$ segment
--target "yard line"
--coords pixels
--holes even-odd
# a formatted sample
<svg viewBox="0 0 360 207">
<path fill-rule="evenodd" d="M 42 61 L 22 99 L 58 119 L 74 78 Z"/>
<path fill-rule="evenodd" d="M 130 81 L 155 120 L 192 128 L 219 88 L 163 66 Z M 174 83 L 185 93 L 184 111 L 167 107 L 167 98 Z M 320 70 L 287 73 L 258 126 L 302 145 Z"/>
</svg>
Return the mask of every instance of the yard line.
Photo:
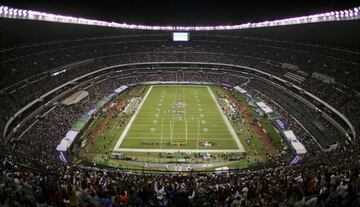
<svg viewBox="0 0 360 207">
<path fill-rule="evenodd" d="M 200 152 L 198 151 L 199 149 L 198 150 L 199 144 L 199 125 L 200 121 L 198 118 L 198 131 L 197 136 L 198 134 L 197 139 L 196 145 L 197 147 L 197 152 Z"/>
<path fill-rule="evenodd" d="M 212 130 L 219 130 L 221 129 L 227 131 L 227 129 L 223 127 L 215 127 L 219 125 L 218 123 L 211 123 L 207 122 L 206 125 L 206 127 Z M 136 123 L 137 126 L 142 126 L 146 127 L 149 126 L 149 121 L 148 123 L 144 124 L 146 123 L 142 124 Z M 148 131 L 148 129 L 137 129 L 137 131 Z M 192 129 L 197 129 L 197 125 L 196 127 L 190 127 L 190 131 Z M 189 121 L 189 123 L 191 123 L 195 125 L 194 121 Z M 168 129 L 164 129 L 164 131 L 168 131 Z M 133 133 L 138 133 L 136 132 L 130 132 Z M 193 126 L 194 125 L 188 124 L 189 125 Z M 210 127 L 212 128 L 209 128 Z"/>
<path fill-rule="evenodd" d="M 127 136 L 127 139 L 132 140 L 161 140 L 161 137 L 160 138 L 158 137 L 147 137 L 149 138 L 143 137 L 131 137 Z M 214 138 L 208 138 L 203 140 L 207 140 L 209 139 L 213 140 L 229 140 L 227 141 L 231 140 L 230 138 L 218 137 Z M 188 140 L 197 140 L 200 138 L 196 137 L 188 137 Z M 162 139 L 165 140 L 171 140 L 171 138 L 169 137 L 163 137 Z"/>
<path fill-rule="evenodd" d="M 185 118 L 185 131 L 186 141 L 186 145 L 187 143 L 188 138 L 187 127 L 187 121 Z"/>
<path fill-rule="evenodd" d="M 185 132 L 186 142 L 185 142 L 187 145 L 187 137 L 188 139 L 187 135 L 188 137 L 187 130 L 187 123 L 186 114 L 186 110 L 187 110 L 185 106 L 184 113 L 185 127 Z M 186 104 L 186 100 L 184 88 L 182 88 L 182 92 L 183 94 L 182 95 L 184 104 L 185 102 Z"/>
<path fill-rule="evenodd" d="M 148 133 L 128 133 L 127 136 L 129 137 L 133 137 L 130 135 L 142 135 L 147 136 L 150 134 Z M 229 137 L 231 136 L 227 133 L 211 133 L 211 135 L 227 136 L 229 136 Z M 175 135 L 179 135 L 184 134 L 183 132 L 180 132 L 176 133 L 172 133 Z M 161 135 L 161 131 L 160 133 L 151 133 L 151 135 Z M 191 132 L 187 134 L 193 134 L 197 135 L 199 133 L 193 132 Z"/>
<path fill-rule="evenodd" d="M 161 150 L 163 146 L 163 140 L 162 142 L 163 138 L 163 118 L 162 120 L 161 133 Z"/>
<path fill-rule="evenodd" d="M 240 150 L 244 151 L 244 149 L 236 133 L 231 125 L 231 124 L 227 118 L 224 114 L 221 108 L 214 95 L 209 86 L 207 86 L 208 91 L 218 109 L 218 110 L 223 118 L 226 125 L 231 134 L 237 145 Z"/>
<path fill-rule="evenodd" d="M 113 150 L 117 150 L 120 146 L 133 123 L 142 106 L 149 95 L 153 87 L 154 86 L 151 86 L 145 95 L 143 99 L 139 105 L 135 113 L 131 118 L 117 142 Z"/>
<path fill-rule="evenodd" d="M 172 131 L 171 122 L 171 118 L 170 120 L 170 126 L 169 124 L 170 128 L 170 133 L 171 143 L 172 141 Z"/>
<path fill-rule="evenodd" d="M 122 149 L 115 150 L 113 151 L 122 152 L 150 152 L 169 153 L 174 153 L 178 152 L 182 153 L 193 152 L 214 153 L 240 153 L 245 152 L 239 149 L 222 149 L 218 150 L 210 149 L 200 149 L 196 150 L 192 149 L 149 149 L 131 148 L 120 148 Z"/>
<path fill-rule="evenodd" d="M 150 116 L 146 117 L 141 116 L 141 120 L 153 120 L 154 118 L 154 116 Z M 218 117 L 216 118 L 209 118 L 206 116 L 205 115 L 204 119 L 216 120 L 220 119 Z M 198 115 L 199 114 L 195 114 L 194 116 Z"/>
<path fill-rule="evenodd" d="M 159 100 L 161 96 L 156 96 L 155 90 L 149 91 L 153 89 L 161 90 L 155 86 L 151 86 L 145 95 L 133 117 L 129 120 L 127 131 L 119 145 L 114 147 L 114 152 L 172 152 L 186 151 L 199 152 L 244 152 L 244 150 L 235 146 L 237 143 L 230 131 L 228 126 L 224 127 L 222 124 L 218 122 L 223 110 L 214 110 L 214 105 L 211 101 L 211 98 L 218 107 L 217 102 L 209 91 L 209 87 L 204 88 L 200 91 L 203 95 L 199 94 L 199 98 L 205 98 L 208 103 L 199 105 L 198 99 L 193 99 L 191 95 L 189 100 L 186 100 L 185 88 L 175 90 L 171 88 L 172 94 L 162 97 L 163 101 L 152 104 Z M 211 149 L 204 148 L 198 145 L 199 141 L 212 140 L 216 141 L 221 145 L 229 146 L 226 142 L 231 142 L 232 145 L 226 149 Z M 182 149 L 187 146 L 178 147 L 181 149 L 167 149 L 167 143 L 182 140 L 185 138 L 185 142 L 195 142 L 196 147 L 188 146 L 193 149 Z M 187 106 L 181 115 L 179 111 L 175 113 L 169 113 L 167 107 L 171 108 L 173 101 L 181 102 L 185 102 Z M 160 148 L 154 149 L 146 149 L 149 147 L 141 145 L 141 140 L 148 142 L 156 142 Z M 134 145 L 129 145 L 130 149 L 126 147 L 127 140 L 133 140 L 134 143 L 138 143 L 139 148 L 132 148 Z M 185 130 L 181 127 L 181 121 L 185 121 Z M 179 117 L 183 116 L 183 119 L 177 119 L 175 115 L 179 112 Z M 124 139 L 126 143 L 123 144 L 125 148 L 119 148 Z M 139 127 L 139 130 L 133 130 L 134 126 Z M 210 137 L 204 135 L 207 131 Z M 129 125 L 132 118 L 134 122 Z M 150 132 L 148 127 L 156 127 L 150 129 Z M 203 132 L 204 127 L 208 128 Z M 203 136 L 200 138 L 200 133 Z M 155 117 L 156 113 L 159 115 Z M 200 107 L 202 110 L 198 110 Z M 160 119 L 162 123 L 159 123 Z M 185 131 L 185 137 L 183 136 Z M 211 132 L 216 132 L 215 134 Z M 234 141 L 229 141 L 233 139 Z"/>
</svg>

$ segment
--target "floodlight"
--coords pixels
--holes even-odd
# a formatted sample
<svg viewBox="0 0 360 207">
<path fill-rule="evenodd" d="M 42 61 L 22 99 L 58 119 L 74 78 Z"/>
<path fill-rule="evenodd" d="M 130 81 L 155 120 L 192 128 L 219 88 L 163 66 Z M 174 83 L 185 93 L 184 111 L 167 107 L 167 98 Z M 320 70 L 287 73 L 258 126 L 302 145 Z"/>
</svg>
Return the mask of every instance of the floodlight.
<svg viewBox="0 0 360 207">
<path fill-rule="evenodd" d="M 194 30 L 194 31 L 209 30 L 225 30 L 242 29 L 275 26 L 298 24 L 303 24 L 315 22 L 334 21 L 343 20 L 358 19 L 360 18 L 358 13 L 360 9 L 360 7 L 339 11 L 332 11 L 324 13 L 316 14 L 305 16 L 281 19 L 279 20 L 267 21 L 243 24 L 231 25 L 205 26 L 158 26 L 136 25 L 130 25 L 125 23 L 121 23 L 101 21 L 89 19 L 58 15 L 49 13 L 18 9 L 13 8 L 9 8 L 6 6 L 0 6 L 0 11 L 1 17 L 9 18 L 34 19 L 42 21 L 58 22 L 67 23 L 73 23 L 109 27 L 129 29 L 161 30 L 165 30 L 182 31 L 184 32 Z M 179 41 L 188 41 L 184 39 Z"/>
</svg>

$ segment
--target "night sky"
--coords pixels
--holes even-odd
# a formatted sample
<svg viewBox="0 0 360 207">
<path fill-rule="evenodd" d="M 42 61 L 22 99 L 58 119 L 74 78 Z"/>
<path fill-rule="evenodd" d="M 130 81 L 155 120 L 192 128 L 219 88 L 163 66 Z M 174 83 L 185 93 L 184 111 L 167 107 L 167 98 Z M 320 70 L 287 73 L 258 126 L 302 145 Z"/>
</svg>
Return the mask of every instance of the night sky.
<svg viewBox="0 0 360 207">
<path fill-rule="evenodd" d="M 212 0 L 202 1 L 162 0 L 153 1 L 149 0 L 110 0 L 86 1 L 74 0 L 70 1 L 66 0 L 25 0 L 21 1 L 13 0 L 3 0 L 0 4 L 18 8 L 35 10 L 66 15 L 82 17 L 108 21 L 123 22 L 135 24 L 160 25 L 209 25 L 232 24 L 238 24 L 250 22 L 256 22 L 317 13 L 350 8 L 360 6 L 360 1 L 340 0 L 306 0 L 300 1 L 294 0 L 282 1 L 275 1 L 265 0 L 261 1 L 237 0 Z"/>
</svg>

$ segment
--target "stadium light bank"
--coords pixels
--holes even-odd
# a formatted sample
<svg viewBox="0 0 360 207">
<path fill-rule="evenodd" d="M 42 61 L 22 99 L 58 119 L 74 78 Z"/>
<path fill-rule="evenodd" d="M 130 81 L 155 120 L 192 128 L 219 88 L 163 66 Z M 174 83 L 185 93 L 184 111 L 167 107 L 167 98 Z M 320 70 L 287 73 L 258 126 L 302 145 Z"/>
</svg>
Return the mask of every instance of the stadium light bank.
<svg viewBox="0 0 360 207">
<path fill-rule="evenodd" d="M 360 19 L 360 12 L 359 14 L 360 7 L 356 7 L 351 9 L 336 11 L 297 17 L 254 23 L 247 23 L 235 25 L 204 26 L 160 26 L 138 25 L 122 23 L 110 22 L 96 20 L 76 17 L 59 15 L 29 10 L 18 9 L 0 5 L 0 18 L 5 18 L 31 20 L 52 22 L 76 24 L 99 26 L 116 28 L 127 29 L 150 30 L 186 31 L 199 31 L 222 30 L 237 30 L 253 28 L 258 28 L 280 26 L 302 24 L 337 21 L 344 21 Z"/>
</svg>

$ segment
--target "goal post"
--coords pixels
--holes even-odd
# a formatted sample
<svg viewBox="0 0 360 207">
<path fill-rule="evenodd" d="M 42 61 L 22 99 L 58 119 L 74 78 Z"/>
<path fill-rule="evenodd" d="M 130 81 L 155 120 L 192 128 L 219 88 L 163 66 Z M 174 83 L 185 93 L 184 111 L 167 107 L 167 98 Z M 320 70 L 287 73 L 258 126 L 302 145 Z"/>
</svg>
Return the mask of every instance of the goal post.
<svg viewBox="0 0 360 207">
<path fill-rule="evenodd" d="M 183 136 L 179 139 L 175 137 L 174 136 L 175 121 L 170 119 L 169 121 L 170 123 L 170 144 L 173 145 L 178 145 L 176 146 L 181 147 L 181 145 L 187 145 L 188 143 L 188 126 L 186 118 L 184 121 L 184 126 L 183 124 L 185 131 L 184 136 Z"/>
<path fill-rule="evenodd" d="M 173 143 L 172 136 L 173 135 L 172 130 L 172 123 L 170 118 L 170 143 L 172 144 Z"/>
<path fill-rule="evenodd" d="M 187 121 L 185 118 L 185 144 L 189 143 L 188 142 L 188 134 L 187 129 L 188 131 L 187 126 Z"/>
</svg>

